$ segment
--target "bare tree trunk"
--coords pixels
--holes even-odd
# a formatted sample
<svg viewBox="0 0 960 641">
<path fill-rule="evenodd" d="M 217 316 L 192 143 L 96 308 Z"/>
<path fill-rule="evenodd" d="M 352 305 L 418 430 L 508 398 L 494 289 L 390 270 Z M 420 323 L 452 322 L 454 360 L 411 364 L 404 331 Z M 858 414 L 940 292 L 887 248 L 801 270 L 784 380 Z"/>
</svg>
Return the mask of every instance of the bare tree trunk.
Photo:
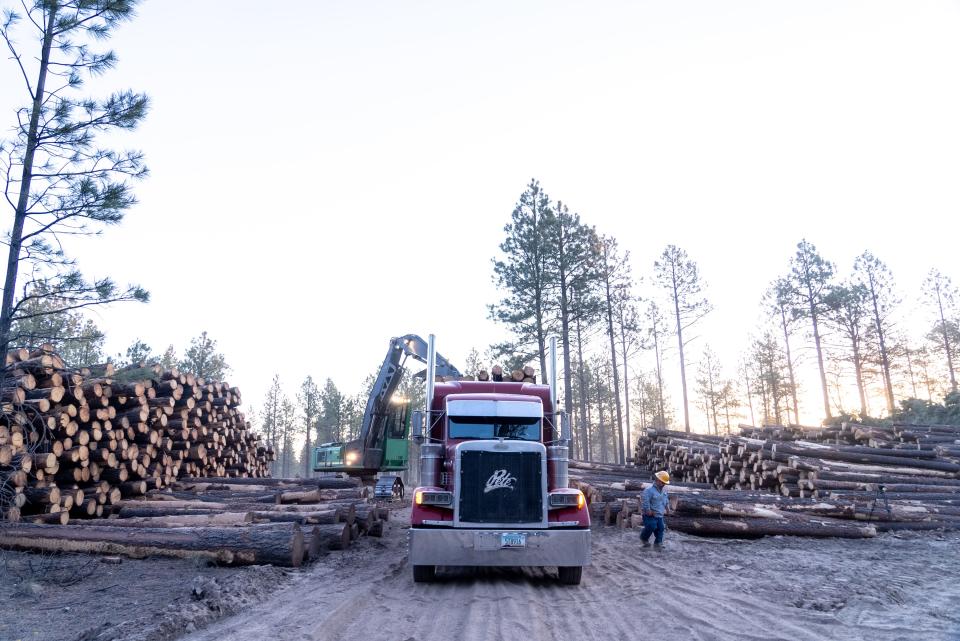
<svg viewBox="0 0 960 641">
<path fill-rule="evenodd" d="M 578 357 L 578 364 L 580 407 L 582 450 L 584 460 L 592 460 L 590 451 L 588 421 L 589 421 L 589 406 L 587 398 L 587 382 L 585 377 L 582 344 L 582 340 L 580 316 L 576 315 L 576 322 L 577 343 Z"/>
<path fill-rule="evenodd" d="M 860 404 L 861 416 L 868 416 L 866 395 L 863 380 L 862 363 L 861 363 L 859 342 L 856 340 L 852 340 L 852 348 L 854 361 L 855 375 Z"/>
<path fill-rule="evenodd" d="M 624 323 L 625 322 L 623 305 L 620 305 L 620 311 L 621 354 L 622 353 L 624 381 L 624 401 L 626 425 L 626 441 L 627 445 L 626 452 L 626 456 L 632 456 L 632 442 L 630 412 L 629 377 L 626 338 Z"/>
<path fill-rule="evenodd" d="M 606 296 L 607 329 L 610 345 L 610 363 L 613 375 L 613 395 L 615 406 L 615 416 L 616 422 L 614 426 L 616 441 L 618 445 L 617 459 L 620 464 L 624 463 L 624 451 L 622 445 L 622 411 L 620 397 L 619 372 L 617 362 L 615 334 L 613 328 L 613 316 L 610 267 L 609 262 L 608 248 L 605 242 L 603 247 L 604 269 L 604 280 Z"/>
<path fill-rule="evenodd" d="M 662 361 L 659 346 L 659 330 L 654 326 L 653 330 L 655 354 L 658 391 L 659 395 L 658 400 L 659 410 L 662 424 L 661 427 L 666 427 L 666 422 L 664 402 L 664 397 L 662 371 Z"/>
<path fill-rule="evenodd" d="M 639 387 L 640 400 L 641 422 L 641 430 L 645 430 L 647 426 L 645 407 L 645 398 L 644 389 L 641 384 Z"/>
<path fill-rule="evenodd" d="M 786 353 L 788 368 L 790 379 L 794 418 L 795 423 L 799 425 L 799 416 L 797 390 L 789 340 L 789 334 L 787 326 L 785 305 L 781 304 L 780 308 L 785 344 Z"/>
<path fill-rule="evenodd" d="M 678 294 L 676 276 L 676 267 L 671 264 L 673 280 L 673 298 L 675 310 L 681 377 L 685 432 L 689 433 L 690 429 L 689 406 L 685 371 L 684 344 L 682 334 L 682 327 L 679 306 Z"/>
<path fill-rule="evenodd" d="M 917 393 L 916 384 L 912 362 L 911 354 L 912 350 L 906 346 L 905 351 L 907 359 L 908 367 L 912 390 L 912 394 L 913 398 L 917 398 Z"/>
<path fill-rule="evenodd" d="M 943 337 L 952 392 L 957 390 L 957 383 L 955 375 L 951 346 L 950 344 L 941 296 L 938 289 L 937 294 L 938 305 L 941 321 L 941 329 Z"/>
<path fill-rule="evenodd" d="M 755 417 L 754 412 L 749 374 L 748 368 L 746 364 L 744 364 L 744 373 L 747 396 L 748 404 L 750 412 L 751 422 L 752 425 L 756 425 Z"/>
<path fill-rule="evenodd" d="M 599 432 L 601 452 L 601 462 L 608 463 L 607 450 L 607 436 L 604 421 L 605 419 L 603 397 L 603 385 L 598 372 L 596 377 L 597 381 L 597 393 L 599 417 Z"/>
<path fill-rule="evenodd" d="M 719 434 L 719 426 L 716 409 L 716 401 L 714 383 L 712 375 L 712 362 L 711 366 L 708 370 L 708 379 L 710 394 L 709 400 L 711 413 L 713 418 L 714 430 L 714 434 Z"/>
<path fill-rule="evenodd" d="M 888 414 L 892 414 L 895 408 L 895 404 L 890 369 L 889 358 L 886 347 L 882 321 L 880 317 L 878 299 L 873 274 L 869 273 L 869 279 L 870 291 L 874 314 L 874 324 L 877 331 L 880 353 L 882 370 L 886 395 L 886 402 Z"/>
<path fill-rule="evenodd" d="M 44 10 L 49 12 L 45 26 L 37 82 L 34 90 L 25 152 L 19 188 L 19 193 L 15 216 L 9 239 L 9 248 L 7 269 L 5 277 L 2 304 L 0 308 L 0 353 L 6 353 L 11 338 L 10 333 L 13 318 L 14 298 L 17 282 L 22 243 L 23 230 L 29 206 L 35 153 L 39 143 L 39 119 L 45 93 L 45 86 L 50 60 L 50 55 L 58 7 L 57 3 L 52 3 Z"/>
<path fill-rule="evenodd" d="M 826 418 L 831 418 L 832 414 L 830 406 L 827 384 L 822 351 L 818 320 L 812 287 L 808 284 L 808 291 L 810 311 L 812 323 L 820 375 L 824 407 Z"/>
</svg>

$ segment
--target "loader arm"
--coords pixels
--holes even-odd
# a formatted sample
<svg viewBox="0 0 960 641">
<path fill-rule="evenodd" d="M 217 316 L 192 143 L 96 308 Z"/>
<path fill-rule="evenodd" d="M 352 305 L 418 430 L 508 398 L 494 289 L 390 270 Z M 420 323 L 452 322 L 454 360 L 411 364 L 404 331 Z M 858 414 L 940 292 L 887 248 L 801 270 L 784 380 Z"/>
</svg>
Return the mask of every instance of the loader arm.
<svg viewBox="0 0 960 641">
<path fill-rule="evenodd" d="M 355 448 L 355 456 L 361 467 L 370 470 L 378 470 L 382 464 L 387 423 L 390 415 L 390 402 L 400 383 L 405 370 L 404 365 L 407 358 L 411 357 L 426 364 L 428 347 L 424 339 L 416 335 L 409 334 L 401 337 L 391 339 L 388 351 L 370 393 L 362 419 L 358 440 L 348 444 L 348 450 Z M 448 360 L 437 354 L 437 376 L 461 376 L 460 372 Z M 417 376 L 425 375 L 425 372 L 419 372 Z"/>
</svg>

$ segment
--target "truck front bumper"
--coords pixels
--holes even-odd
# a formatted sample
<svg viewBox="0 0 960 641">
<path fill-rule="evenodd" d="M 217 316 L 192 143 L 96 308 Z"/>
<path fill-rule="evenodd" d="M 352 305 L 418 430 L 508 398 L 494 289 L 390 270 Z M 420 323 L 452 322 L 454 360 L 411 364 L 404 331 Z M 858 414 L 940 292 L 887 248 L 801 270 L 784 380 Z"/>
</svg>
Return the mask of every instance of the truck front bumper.
<svg viewBox="0 0 960 641">
<path fill-rule="evenodd" d="M 590 564 L 591 534 L 590 529 L 568 529 L 560 530 L 538 529 L 504 529 L 418 528 L 414 527 L 409 530 L 410 542 L 410 561 L 411 565 L 476 566 L 583 566 Z M 507 533 L 525 533 L 526 546 L 501 548 L 501 535 Z"/>
</svg>

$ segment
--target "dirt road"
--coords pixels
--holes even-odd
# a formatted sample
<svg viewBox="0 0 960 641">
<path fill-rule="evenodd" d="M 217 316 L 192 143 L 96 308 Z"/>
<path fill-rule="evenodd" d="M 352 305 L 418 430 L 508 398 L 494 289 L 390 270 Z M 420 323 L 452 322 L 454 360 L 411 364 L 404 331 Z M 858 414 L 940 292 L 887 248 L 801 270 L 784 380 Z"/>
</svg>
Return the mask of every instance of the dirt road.
<svg viewBox="0 0 960 641">
<path fill-rule="evenodd" d="M 639 550 L 636 530 L 601 529 L 594 532 L 593 562 L 580 587 L 559 586 L 552 575 L 539 569 L 446 569 L 436 584 L 414 584 L 406 560 L 406 531 L 394 520 L 391 532 L 382 540 L 371 539 L 301 575 L 259 605 L 186 637 L 190 641 L 314 641 L 367 639 L 403 641 L 441 639 L 530 641 L 657 638 L 679 640 L 766 639 L 817 640 L 943 640 L 960 638 L 960 535 L 887 536 L 863 541 L 770 538 L 757 541 L 721 541 L 671 534 L 666 551 Z"/>
</svg>

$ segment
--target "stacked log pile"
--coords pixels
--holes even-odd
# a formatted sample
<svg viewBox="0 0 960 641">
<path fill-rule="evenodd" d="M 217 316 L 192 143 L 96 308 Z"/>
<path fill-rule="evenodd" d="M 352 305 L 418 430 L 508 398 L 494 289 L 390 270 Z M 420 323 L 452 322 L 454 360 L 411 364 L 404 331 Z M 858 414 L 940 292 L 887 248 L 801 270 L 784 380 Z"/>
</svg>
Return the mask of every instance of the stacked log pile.
<svg viewBox="0 0 960 641">
<path fill-rule="evenodd" d="M 223 382 L 205 381 L 177 371 L 137 370 L 150 376 L 141 380 L 115 377 L 111 366 L 100 367 L 98 371 L 69 369 L 51 349 L 47 348 L 34 351 L 18 350 L 8 353 L 0 377 L 0 520 L 66 525 L 71 517 L 84 518 L 105 516 L 125 498 L 140 496 L 185 478 L 204 477 L 266 477 L 273 452 L 252 432 L 240 409 L 240 391 Z"/>
<path fill-rule="evenodd" d="M 10 524 L 0 529 L 0 547 L 33 551 L 66 551 L 123 555 L 137 558 L 152 555 L 206 559 L 221 564 L 234 565 L 267 563 L 290 567 L 298 567 L 332 550 L 344 550 L 361 535 L 381 536 L 388 511 L 367 502 L 368 489 L 355 479 L 328 478 L 316 479 L 199 478 L 174 482 L 166 491 L 151 490 L 143 498 L 123 500 L 111 507 L 112 518 L 76 521 L 69 525 Z"/>
<path fill-rule="evenodd" d="M 796 513 L 823 518 L 870 522 L 877 530 L 908 529 L 960 529 L 960 460 L 956 453 L 960 439 L 960 428 L 945 426 L 914 426 L 896 425 L 880 427 L 845 424 L 835 428 L 741 427 L 741 435 L 724 437 L 649 429 L 638 441 L 634 460 L 648 470 L 667 469 L 675 481 L 703 484 L 698 488 L 673 487 L 679 506 L 673 523 L 676 530 L 687 526 L 680 517 L 693 515 L 702 520 L 710 516 L 730 516 L 737 514 L 748 520 L 751 505 L 767 505 L 776 498 L 776 519 L 795 519 Z M 718 524 L 700 525 L 700 529 L 723 529 Z M 688 503 L 695 491 L 699 503 Z"/>
</svg>

